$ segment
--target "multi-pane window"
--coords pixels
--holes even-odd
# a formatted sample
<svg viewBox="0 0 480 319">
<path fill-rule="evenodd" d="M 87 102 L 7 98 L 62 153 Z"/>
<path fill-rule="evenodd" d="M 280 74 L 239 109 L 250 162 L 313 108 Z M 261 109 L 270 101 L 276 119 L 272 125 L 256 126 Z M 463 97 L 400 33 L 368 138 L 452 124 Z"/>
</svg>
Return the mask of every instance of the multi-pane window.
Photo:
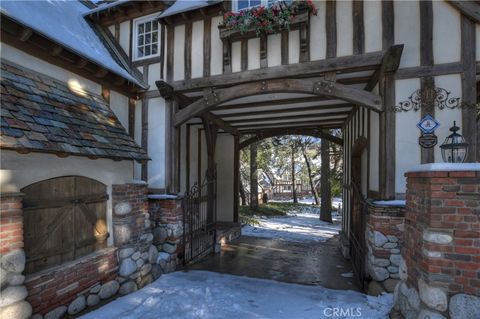
<svg viewBox="0 0 480 319">
<path fill-rule="evenodd" d="M 135 59 L 141 59 L 149 57 L 158 56 L 159 54 L 159 32 L 158 23 L 155 18 L 144 18 L 135 22 L 135 37 L 134 41 L 135 45 L 135 51 L 134 55 Z"/>
<path fill-rule="evenodd" d="M 235 11 L 239 11 L 251 8 L 258 6 L 269 6 L 276 2 L 276 0 L 237 0 L 233 1 L 233 10 Z"/>
</svg>

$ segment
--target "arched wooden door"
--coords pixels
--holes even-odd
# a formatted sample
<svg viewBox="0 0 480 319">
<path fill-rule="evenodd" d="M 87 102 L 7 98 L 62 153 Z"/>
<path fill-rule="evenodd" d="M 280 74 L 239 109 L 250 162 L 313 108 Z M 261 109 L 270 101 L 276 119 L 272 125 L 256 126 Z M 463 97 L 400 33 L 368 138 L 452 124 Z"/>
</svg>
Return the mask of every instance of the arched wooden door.
<svg viewBox="0 0 480 319">
<path fill-rule="evenodd" d="M 46 180 L 29 185 L 21 190 L 25 194 L 24 201 L 24 232 L 25 250 L 27 258 L 26 269 L 27 275 L 83 256 L 106 246 L 106 240 L 108 236 L 106 220 L 106 204 L 108 197 L 105 185 L 95 180 L 79 176 L 68 176 Z"/>
</svg>

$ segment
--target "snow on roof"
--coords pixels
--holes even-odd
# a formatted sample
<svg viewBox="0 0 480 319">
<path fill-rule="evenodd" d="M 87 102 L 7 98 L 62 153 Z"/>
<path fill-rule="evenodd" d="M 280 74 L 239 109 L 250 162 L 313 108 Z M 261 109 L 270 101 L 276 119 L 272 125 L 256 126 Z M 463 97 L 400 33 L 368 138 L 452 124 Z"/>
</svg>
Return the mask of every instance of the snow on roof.
<svg viewBox="0 0 480 319">
<path fill-rule="evenodd" d="M 100 65 L 126 79 L 143 87 L 146 86 L 138 80 L 116 62 L 102 41 L 84 18 L 83 15 L 91 10 L 78 1 L 58 0 L 49 0 L 47 1 L 0 1 L 0 11 L 11 18 L 27 26 L 82 56 Z"/>
<path fill-rule="evenodd" d="M 110 8 L 115 7 L 124 3 L 130 2 L 132 0 L 118 0 L 116 1 L 107 3 L 103 3 L 99 5 L 99 6 L 84 13 L 84 15 L 87 15 L 105 10 Z"/>
<path fill-rule="evenodd" d="M 178 1 L 177 1 L 171 6 L 167 9 L 161 14 L 160 13 L 159 18 L 163 18 L 177 14 L 205 7 L 216 4 L 222 2 L 217 0 L 213 1 L 192 1 L 180 0 Z"/>
<path fill-rule="evenodd" d="M 428 164 L 421 164 L 413 167 L 405 173 L 414 172 L 418 172 L 441 171 L 480 171 L 480 163 L 432 163 Z"/>
</svg>

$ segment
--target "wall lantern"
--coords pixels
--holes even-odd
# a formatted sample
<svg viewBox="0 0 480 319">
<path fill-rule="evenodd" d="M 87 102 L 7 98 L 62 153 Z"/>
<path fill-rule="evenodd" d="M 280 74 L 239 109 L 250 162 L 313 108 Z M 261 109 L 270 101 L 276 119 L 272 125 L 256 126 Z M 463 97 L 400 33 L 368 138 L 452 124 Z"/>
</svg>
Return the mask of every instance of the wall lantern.
<svg viewBox="0 0 480 319">
<path fill-rule="evenodd" d="M 457 126 L 454 120 L 453 125 L 450 129 L 452 133 L 445 139 L 444 143 L 440 146 L 442 155 L 444 162 L 455 163 L 461 163 L 465 161 L 467 154 L 468 149 L 468 145 L 465 141 L 464 137 L 456 132 L 461 129 Z"/>
</svg>

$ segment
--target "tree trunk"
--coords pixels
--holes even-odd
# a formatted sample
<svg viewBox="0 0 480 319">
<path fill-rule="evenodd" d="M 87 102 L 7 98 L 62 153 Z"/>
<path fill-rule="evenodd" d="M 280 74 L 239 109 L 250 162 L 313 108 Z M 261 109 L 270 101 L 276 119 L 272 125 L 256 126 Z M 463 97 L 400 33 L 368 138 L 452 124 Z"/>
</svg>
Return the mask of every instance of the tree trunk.
<svg viewBox="0 0 480 319">
<path fill-rule="evenodd" d="M 323 139 L 321 141 L 321 207 L 320 220 L 328 222 L 332 222 L 332 218 L 331 214 L 332 212 L 331 197 L 330 174 L 330 166 L 329 143 L 327 140 Z"/>
<path fill-rule="evenodd" d="M 239 182 L 239 190 L 241 201 L 241 205 L 243 206 L 247 205 L 247 201 L 244 187 L 240 177 Z"/>
<path fill-rule="evenodd" d="M 250 145 L 250 189 L 250 208 L 254 210 L 258 209 L 258 186 L 257 163 L 257 145 L 258 144 L 254 143 Z"/>
<path fill-rule="evenodd" d="M 310 186 L 312 193 L 314 197 L 315 205 L 319 205 L 318 194 L 314 185 L 313 180 L 312 172 L 310 162 L 305 149 L 302 149 L 303 154 L 307 167 L 308 174 Z"/>
<path fill-rule="evenodd" d="M 298 203 L 297 195 L 296 191 L 295 178 L 295 148 L 293 145 L 292 148 L 291 160 L 292 180 L 292 189 L 293 203 Z"/>
</svg>

